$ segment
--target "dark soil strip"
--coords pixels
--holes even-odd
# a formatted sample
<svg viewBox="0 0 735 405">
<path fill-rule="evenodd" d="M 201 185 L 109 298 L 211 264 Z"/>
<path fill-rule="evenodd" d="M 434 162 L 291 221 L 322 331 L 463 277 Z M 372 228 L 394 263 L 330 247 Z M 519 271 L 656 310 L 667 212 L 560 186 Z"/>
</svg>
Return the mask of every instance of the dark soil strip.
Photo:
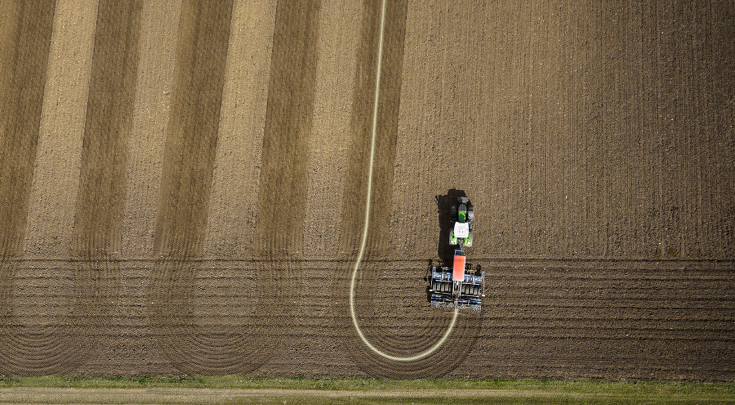
<svg viewBox="0 0 735 405">
<path fill-rule="evenodd" d="M 189 0 L 182 4 L 181 17 L 177 47 L 172 99 L 164 155 L 161 193 L 158 210 L 153 251 L 166 257 L 181 259 L 200 256 L 202 252 L 215 155 L 232 8 L 232 1 L 216 2 Z"/>
<path fill-rule="evenodd" d="M 350 137 L 349 166 L 346 182 L 340 250 L 340 255 L 346 264 L 335 278 L 335 295 L 339 304 L 335 325 L 344 337 L 343 344 L 356 363 L 368 374 L 392 377 L 421 377 L 442 375 L 457 367 L 469 352 L 476 339 L 480 318 L 478 314 L 463 314 L 458 321 L 456 328 L 444 346 L 426 358 L 410 362 L 398 362 L 386 359 L 367 348 L 358 337 L 350 318 L 348 298 L 352 267 L 359 251 L 364 224 L 371 142 L 377 59 L 380 33 L 381 1 L 373 1 L 366 4 L 363 10 L 362 31 L 355 77 L 355 91 Z M 383 300 L 401 297 L 386 297 L 378 291 L 385 278 L 380 272 L 394 273 L 396 268 L 375 262 L 389 259 L 391 198 L 397 135 L 407 6 L 407 2 L 387 2 L 377 128 L 368 241 L 356 291 L 356 309 L 361 327 L 368 340 L 381 351 L 400 356 L 411 356 L 426 350 L 439 340 L 449 324 L 451 311 L 438 311 L 430 329 L 394 336 L 381 324 L 382 312 L 387 309 Z"/>
<path fill-rule="evenodd" d="M 0 39 L 0 95 L 0 200 L 0 374 L 37 374 L 69 371 L 62 366 L 77 353 L 69 351 L 51 336 L 28 335 L 24 327 L 15 321 L 12 308 L 15 266 L 12 260 L 21 256 L 39 130 L 55 6 L 53 1 L 12 1 L 4 3 L 0 22 L 6 35 Z"/>
<path fill-rule="evenodd" d="M 196 259 L 202 256 L 212 181 L 233 4 L 229 1 L 186 0 L 182 5 L 170 117 L 166 135 L 161 192 L 157 217 L 154 250 L 159 260 L 149 279 L 150 317 L 160 347 L 179 372 L 195 374 L 228 374 L 246 372 L 252 369 L 248 348 L 247 333 L 226 330 L 219 333 L 197 327 L 194 321 L 194 279 L 198 266 Z"/>
<path fill-rule="evenodd" d="M 317 45 L 319 25 L 320 0 L 299 2 L 279 2 L 276 15 L 272 61 L 263 145 L 262 165 L 260 179 L 257 224 L 258 253 L 264 258 L 281 260 L 302 258 L 303 230 L 307 192 L 308 147 L 312 128 L 318 52 Z"/>
<path fill-rule="evenodd" d="M 0 17 L 0 23 L 9 37 L 0 38 L 0 72 L 3 76 L 0 80 L 0 161 L 0 260 L 20 255 L 26 222 L 40 122 L 52 28 L 55 2 L 39 1 L 10 1 L 3 7 L 17 11 Z"/>
<path fill-rule="evenodd" d="M 74 254 L 85 260 L 97 260 L 118 255 L 121 248 L 122 222 L 125 201 L 128 149 L 128 142 L 132 124 L 137 72 L 139 28 L 142 0 L 121 2 L 110 0 L 102 0 L 99 4 L 86 120 L 80 174 L 80 185 L 74 227 Z"/>
</svg>

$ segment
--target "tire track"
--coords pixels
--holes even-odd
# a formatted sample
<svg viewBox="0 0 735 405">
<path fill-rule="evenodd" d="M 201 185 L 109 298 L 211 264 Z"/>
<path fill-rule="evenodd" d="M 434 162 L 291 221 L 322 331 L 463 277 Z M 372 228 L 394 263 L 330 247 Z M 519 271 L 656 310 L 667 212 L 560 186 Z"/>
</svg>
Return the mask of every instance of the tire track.
<svg viewBox="0 0 735 405">
<path fill-rule="evenodd" d="M 445 313 L 437 311 L 429 326 L 407 333 L 395 322 L 403 322 L 394 313 L 416 310 L 410 306 L 399 308 L 405 300 L 401 296 L 411 295 L 403 286 L 412 284 L 408 277 L 397 285 L 388 285 L 386 275 L 406 270 L 384 262 L 388 258 L 390 234 L 389 219 L 397 134 L 407 2 L 388 2 L 385 11 L 385 32 L 381 33 L 382 2 L 376 0 L 364 6 L 361 38 L 355 80 L 355 95 L 351 128 L 350 161 L 346 182 L 346 192 L 343 210 L 343 230 L 340 242 L 340 254 L 346 263 L 361 261 L 355 286 L 352 280 L 353 268 L 343 269 L 335 278 L 334 291 L 339 307 L 335 325 L 343 339 L 343 345 L 361 369 L 369 374 L 393 377 L 420 377 L 441 375 L 450 371 L 462 362 L 474 343 L 479 325 L 479 316 L 461 316 L 447 317 Z M 363 234 L 366 220 L 369 224 L 366 245 L 358 251 L 354 248 L 361 244 L 355 237 Z M 371 162 L 371 155 L 363 152 L 374 148 L 375 161 Z M 444 332 L 455 326 L 455 333 L 448 335 Z M 359 330 L 352 327 L 351 317 L 357 325 Z M 373 141 L 373 125 L 377 125 L 375 135 Z M 365 200 L 365 195 L 373 196 L 369 202 Z M 382 59 L 379 65 L 376 56 L 380 54 Z M 353 304 L 355 317 L 350 314 Z M 354 303 L 351 294 L 354 287 Z M 416 353 L 426 353 L 425 357 Z"/>
</svg>

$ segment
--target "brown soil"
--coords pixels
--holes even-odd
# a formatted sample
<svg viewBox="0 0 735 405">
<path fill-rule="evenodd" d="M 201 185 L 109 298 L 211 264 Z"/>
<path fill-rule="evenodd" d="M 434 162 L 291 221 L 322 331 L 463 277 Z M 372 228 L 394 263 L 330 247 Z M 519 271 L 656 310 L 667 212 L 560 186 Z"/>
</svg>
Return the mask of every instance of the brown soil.
<svg viewBox="0 0 735 405">
<path fill-rule="evenodd" d="M 424 351 L 440 338 L 451 319 L 450 311 L 430 308 L 426 295 L 428 262 L 449 259 L 445 244 L 447 202 L 464 192 L 477 208 L 475 246 L 467 251 L 470 261 L 484 267 L 487 293 L 482 312 L 462 312 L 448 341 L 434 354 L 411 363 L 386 360 L 368 349 L 355 333 L 348 305 L 349 282 L 363 236 L 380 23 L 380 1 L 230 2 L 101 2 L 93 8 L 74 9 L 69 2 L 3 2 L 0 17 L 0 260 L 0 374 L 68 373 L 94 375 L 249 373 L 259 375 L 360 375 L 402 377 L 461 376 L 700 380 L 735 380 L 735 44 L 735 11 L 725 3 L 634 2 L 612 4 L 552 2 L 387 2 L 369 232 L 355 296 L 359 323 L 374 347 L 400 357 Z"/>
</svg>

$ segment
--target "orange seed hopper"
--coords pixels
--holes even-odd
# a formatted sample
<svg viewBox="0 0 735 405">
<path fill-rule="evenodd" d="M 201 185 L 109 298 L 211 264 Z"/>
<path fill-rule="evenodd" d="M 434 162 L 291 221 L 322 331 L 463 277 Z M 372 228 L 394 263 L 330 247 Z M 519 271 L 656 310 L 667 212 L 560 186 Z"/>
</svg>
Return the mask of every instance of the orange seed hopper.
<svg viewBox="0 0 735 405">
<path fill-rule="evenodd" d="M 455 252 L 453 268 L 453 278 L 452 276 L 453 281 L 463 281 L 464 279 L 465 268 L 466 258 L 465 254 L 462 250 L 458 249 Z"/>
</svg>

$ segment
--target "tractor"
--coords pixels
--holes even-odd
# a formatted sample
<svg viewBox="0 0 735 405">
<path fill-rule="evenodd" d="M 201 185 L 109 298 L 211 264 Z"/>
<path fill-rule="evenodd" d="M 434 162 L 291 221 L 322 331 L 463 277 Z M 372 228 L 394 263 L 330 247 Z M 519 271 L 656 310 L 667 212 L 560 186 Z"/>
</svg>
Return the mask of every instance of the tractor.
<svg viewBox="0 0 735 405">
<path fill-rule="evenodd" d="M 474 208 L 467 197 L 458 197 L 458 205 L 452 205 L 451 210 L 449 244 L 455 247 L 453 263 L 452 268 L 431 266 L 431 280 L 429 290 L 432 307 L 446 307 L 469 308 L 478 312 L 481 308 L 481 302 L 484 295 L 484 274 L 479 264 L 475 268 L 467 262 L 464 247 L 471 247 L 473 243 L 473 232 Z"/>
</svg>

